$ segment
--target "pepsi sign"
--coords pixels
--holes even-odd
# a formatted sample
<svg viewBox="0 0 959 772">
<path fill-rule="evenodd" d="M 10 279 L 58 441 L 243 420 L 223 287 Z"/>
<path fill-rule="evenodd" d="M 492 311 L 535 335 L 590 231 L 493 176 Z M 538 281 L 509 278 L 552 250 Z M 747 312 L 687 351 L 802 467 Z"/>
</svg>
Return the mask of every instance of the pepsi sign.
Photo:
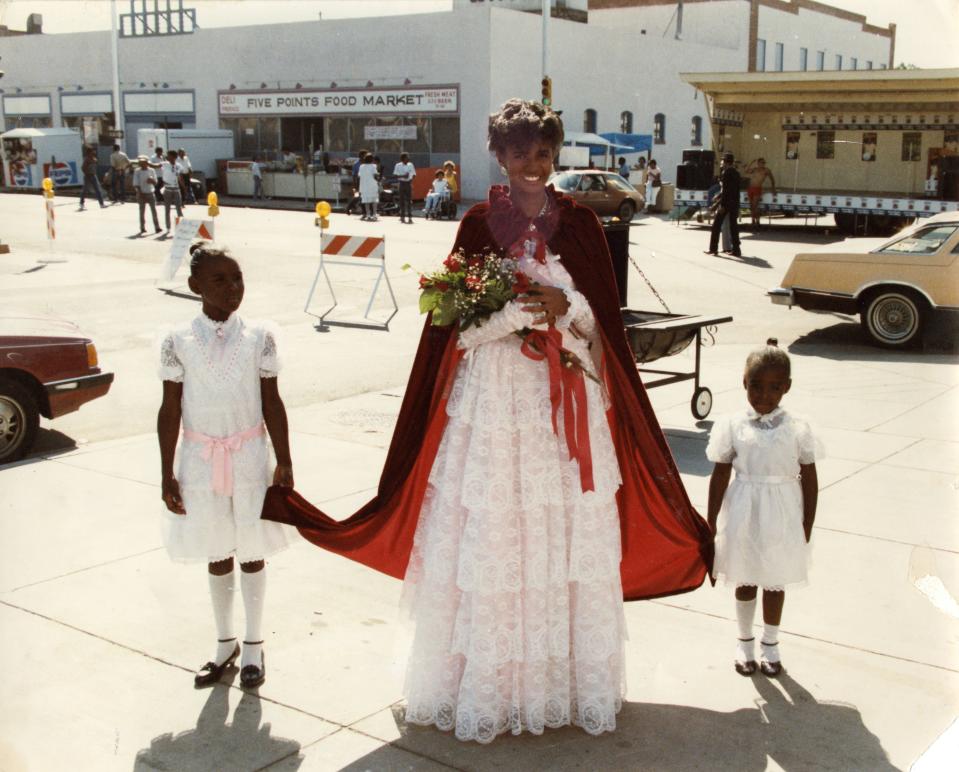
<svg viewBox="0 0 959 772">
<path fill-rule="evenodd" d="M 55 186 L 59 187 L 71 185 L 78 185 L 80 181 L 77 165 L 75 161 L 68 162 L 59 162 L 52 164 L 43 164 L 44 176 L 51 178 Z"/>
</svg>

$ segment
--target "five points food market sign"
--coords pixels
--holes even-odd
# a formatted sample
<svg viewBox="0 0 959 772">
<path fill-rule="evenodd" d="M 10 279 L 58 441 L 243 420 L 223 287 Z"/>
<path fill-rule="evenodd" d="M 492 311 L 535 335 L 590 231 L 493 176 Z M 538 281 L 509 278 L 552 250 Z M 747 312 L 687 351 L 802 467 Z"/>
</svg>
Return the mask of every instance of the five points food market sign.
<svg viewBox="0 0 959 772">
<path fill-rule="evenodd" d="M 434 86 L 421 88 L 312 90 L 300 89 L 289 91 L 228 91 L 219 93 L 219 111 L 221 115 L 249 116 L 254 115 L 325 115 L 348 114 L 405 114 L 418 113 L 441 114 L 457 114 L 459 110 L 458 86 Z"/>
</svg>

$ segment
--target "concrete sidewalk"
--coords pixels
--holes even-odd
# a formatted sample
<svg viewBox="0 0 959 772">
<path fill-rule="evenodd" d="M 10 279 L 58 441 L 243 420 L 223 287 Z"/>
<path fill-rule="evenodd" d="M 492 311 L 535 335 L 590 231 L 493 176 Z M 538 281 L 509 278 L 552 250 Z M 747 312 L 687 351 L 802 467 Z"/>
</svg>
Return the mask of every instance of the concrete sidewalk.
<svg viewBox="0 0 959 772">
<path fill-rule="evenodd" d="M 151 434 L 95 443 L 2 469 L 0 572 L 0 646 L 5 682 L 0 694 L 0 770 L 582 769 L 623 770 L 907 769 L 939 739 L 938 758 L 956 758 L 957 732 L 944 736 L 959 711 L 959 572 L 957 400 L 959 372 L 949 357 L 853 350 L 839 361 L 831 348 L 793 344 L 796 384 L 784 403 L 792 411 L 814 417 L 829 454 L 819 466 L 822 489 L 814 545 L 814 570 L 809 588 L 788 593 L 781 641 L 788 674 L 778 681 L 739 677 L 732 670 L 734 627 L 731 588 L 707 586 L 687 595 L 627 605 L 629 693 L 615 733 L 595 739 L 574 728 L 547 732 L 542 736 L 500 737 L 490 746 L 459 743 L 445 733 L 405 725 L 399 698 L 403 675 L 398 616 L 399 582 L 300 542 L 270 561 L 266 623 L 267 681 L 257 694 L 240 691 L 236 671 L 212 690 L 194 691 L 191 674 L 208 656 L 213 633 L 203 566 L 173 566 L 160 545 L 157 443 Z M 346 515 L 372 495 L 400 401 L 400 388 L 291 409 L 297 488 L 336 515 Z M 650 392 L 694 503 L 704 512 L 710 466 L 702 455 L 710 423 L 690 416 L 687 390 L 676 386 Z M 731 344 L 708 350 L 708 381 L 715 394 L 714 416 L 742 405 L 741 366 L 749 345 Z"/>
</svg>

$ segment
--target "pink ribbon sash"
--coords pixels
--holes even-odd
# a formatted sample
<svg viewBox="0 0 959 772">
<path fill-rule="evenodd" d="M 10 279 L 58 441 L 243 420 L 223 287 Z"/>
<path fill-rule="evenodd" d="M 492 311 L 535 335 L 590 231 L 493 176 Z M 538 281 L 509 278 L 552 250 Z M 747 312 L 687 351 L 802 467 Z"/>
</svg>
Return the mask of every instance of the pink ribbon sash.
<svg viewBox="0 0 959 772">
<path fill-rule="evenodd" d="M 212 462 L 212 486 L 214 493 L 225 496 L 231 496 L 233 492 L 233 467 L 232 454 L 241 447 L 243 443 L 264 433 L 264 426 L 262 423 L 224 438 L 214 437 L 190 430 L 184 428 L 183 435 L 186 440 L 203 443 L 202 458 L 208 462 Z"/>
</svg>

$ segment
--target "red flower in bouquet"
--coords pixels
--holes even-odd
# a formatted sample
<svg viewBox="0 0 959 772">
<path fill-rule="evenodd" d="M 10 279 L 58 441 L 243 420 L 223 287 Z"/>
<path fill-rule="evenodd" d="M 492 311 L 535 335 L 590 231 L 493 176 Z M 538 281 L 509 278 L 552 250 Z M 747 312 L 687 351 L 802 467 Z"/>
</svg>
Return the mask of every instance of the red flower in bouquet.
<svg viewBox="0 0 959 772">
<path fill-rule="evenodd" d="M 451 272 L 458 272 L 463 270 L 463 264 L 458 253 L 454 253 L 449 255 L 443 263 L 444 266 Z"/>
</svg>

